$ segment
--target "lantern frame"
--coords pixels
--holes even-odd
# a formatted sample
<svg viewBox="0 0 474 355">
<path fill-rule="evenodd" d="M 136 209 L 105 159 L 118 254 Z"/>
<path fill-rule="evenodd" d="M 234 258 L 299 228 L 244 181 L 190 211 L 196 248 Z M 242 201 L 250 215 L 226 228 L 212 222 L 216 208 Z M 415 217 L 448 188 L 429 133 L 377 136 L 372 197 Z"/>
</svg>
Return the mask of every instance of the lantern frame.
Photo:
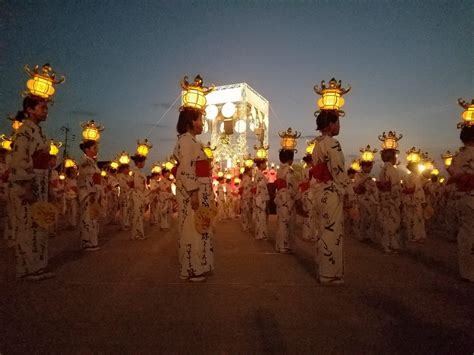
<svg viewBox="0 0 474 355">
<path fill-rule="evenodd" d="M 406 151 L 407 156 L 406 158 L 407 162 L 412 163 L 420 163 L 421 161 L 422 156 L 421 155 L 421 150 L 414 147 L 413 147 Z"/>
<path fill-rule="evenodd" d="M 118 160 L 121 165 L 129 165 L 130 161 L 130 157 L 128 153 L 124 151 L 123 150 L 118 159 Z"/>
<path fill-rule="evenodd" d="M 387 135 L 385 131 L 383 134 L 378 136 L 378 138 L 382 143 L 382 150 L 386 150 L 391 149 L 396 150 L 398 153 L 398 141 L 403 138 L 403 134 L 397 135 L 398 134 L 394 131 L 389 131 Z"/>
<path fill-rule="evenodd" d="M 359 150 L 361 154 L 360 161 L 363 162 L 374 162 L 375 158 L 375 154 L 379 151 L 376 148 L 372 149 L 370 145 L 368 145 L 364 148 L 360 148 L 360 150 Z"/>
<path fill-rule="evenodd" d="M 41 68 L 37 65 L 31 70 L 28 64 L 24 66 L 24 70 L 31 78 L 26 82 L 27 90 L 24 94 L 24 96 L 30 95 L 42 98 L 47 100 L 51 99 L 55 92 L 54 85 L 60 84 L 65 81 L 65 77 L 63 75 L 60 80 L 56 80 L 56 74 L 49 63 L 45 63 Z"/>
<path fill-rule="evenodd" d="M 180 83 L 181 87 L 184 91 L 182 94 L 182 105 L 180 109 L 189 108 L 197 110 L 204 114 L 207 101 L 206 95 L 214 90 L 216 86 L 212 85 L 211 87 L 204 87 L 202 77 L 198 74 L 194 79 L 193 83 L 188 83 L 188 76 L 185 76 Z"/>
<path fill-rule="evenodd" d="M 342 117 L 346 114 L 340 109 L 344 106 L 345 102 L 343 95 L 347 94 L 351 89 L 351 84 L 347 88 L 343 88 L 341 80 L 338 81 L 333 77 L 329 82 L 327 87 L 324 80 L 321 81 L 320 86 L 316 85 L 314 87 L 314 92 L 322 97 L 318 99 L 317 103 L 319 110 L 315 112 L 315 117 L 319 114 L 321 110 L 329 110 L 338 111 Z"/>
<path fill-rule="evenodd" d="M 57 156 L 59 153 L 60 149 L 62 146 L 62 142 L 57 142 L 52 139 L 50 141 L 50 146 L 49 155 L 53 156 Z"/>
<path fill-rule="evenodd" d="M 457 124 L 457 128 L 459 129 L 465 127 L 469 127 L 474 126 L 474 99 L 471 100 L 471 103 L 466 102 L 464 99 L 459 98 L 458 100 L 458 104 L 465 109 L 462 113 L 461 115 L 462 121 Z"/>
<path fill-rule="evenodd" d="M 104 129 L 104 127 L 97 123 L 93 120 L 88 121 L 88 122 L 81 124 L 82 130 L 83 128 L 82 135 L 83 141 L 87 141 L 89 140 L 97 142 L 100 140 L 101 134 L 101 133 Z"/>
<path fill-rule="evenodd" d="M 143 141 L 137 140 L 137 144 L 136 155 L 138 155 L 146 158 L 149 153 L 150 149 L 154 146 L 152 144 L 148 142 L 148 138 Z"/>
<path fill-rule="evenodd" d="M 290 126 L 286 131 L 283 131 L 278 133 L 281 139 L 280 145 L 281 147 L 280 151 L 283 150 L 291 150 L 295 152 L 296 154 L 297 150 L 296 148 L 297 144 L 297 139 L 301 137 L 301 132 L 295 131 L 294 132 Z"/>
</svg>

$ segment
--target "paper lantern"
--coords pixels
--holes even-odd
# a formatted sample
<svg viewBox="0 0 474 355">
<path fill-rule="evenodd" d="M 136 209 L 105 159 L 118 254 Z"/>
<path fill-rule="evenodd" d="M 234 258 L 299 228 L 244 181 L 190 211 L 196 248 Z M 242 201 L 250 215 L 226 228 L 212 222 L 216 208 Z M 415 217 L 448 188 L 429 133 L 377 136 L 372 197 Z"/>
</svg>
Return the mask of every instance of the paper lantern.
<svg viewBox="0 0 474 355">
<path fill-rule="evenodd" d="M 285 131 L 279 132 L 279 136 L 282 138 L 280 143 L 281 147 L 281 150 L 292 150 L 296 152 L 297 152 L 296 145 L 297 147 L 297 140 L 301 135 L 301 133 L 297 131 L 292 131 L 291 127 Z"/>
<path fill-rule="evenodd" d="M 129 154 L 124 151 L 123 151 L 120 156 L 118 160 L 121 165 L 128 165 L 130 163 L 130 159 Z"/>
<path fill-rule="evenodd" d="M 48 100 L 54 95 L 55 91 L 54 85 L 59 84 L 65 81 L 64 75 L 59 81 L 55 79 L 56 74 L 52 68 L 49 64 L 44 64 L 40 69 L 37 64 L 32 71 L 27 64 L 24 69 L 31 78 L 27 81 L 26 85 L 28 90 L 26 93 L 27 95 L 31 95 L 43 98 Z"/>
<path fill-rule="evenodd" d="M 419 163 L 421 160 L 421 152 L 418 148 L 418 150 L 414 147 L 411 148 L 411 149 L 406 152 L 407 156 L 407 158 L 406 158 L 409 163 Z"/>
<path fill-rule="evenodd" d="M 56 142 L 53 140 L 50 141 L 50 146 L 49 155 L 55 156 L 59 153 L 59 149 L 62 145 L 62 142 Z"/>
<path fill-rule="evenodd" d="M 152 144 L 149 143 L 147 139 L 146 139 L 142 142 L 141 143 L 138 139 L 137 142 L 137 147 L 136 154 L 145 157 L 147 157 L 148 154 L 150 149 L 153 147 Z"/>
<path fill-rule="evenodd" d="M 83 129 L 82 134 L 83 140 L 86 141 L 90 140 L 92 141 L 96 141 L 96 142 L 100 140 L 100 134 L 104 129 L 101 125 L 96 123 L 93 119 L 81 125 Z"/>
<path fill-rule="evenodd" d="M 349 85 L 348 89 L 343 88 L 340 80 L 338 81 L 333 77 L 329 82 L 327 87 L 325 81 L 321 81 L 320 87 L 317 85 L 314 86 L 314 91 L 322 97 L 316 102 L 320 110 L 334 110 L 339 111 L 343 116 L 344 112 L 340 110 L 344 105 L 345 101 L 343 95 L 350 91 L 352 87 Z M 316 112 L 319 113 L 319 111 Z"/>
<path fill-rule="evenodd" d="M 213 86 L 209 88 L 207 87 L 203 87 L 203 81 L 200 75 L 197 75 L 193 81 L 195 82 L 190 84 L 187 80 L 188 77 L 186 75 L 181 82 L 181 86 L 184 91 L 182 94 L 182 108 L 190 108 L 195 109 L 200 111 L 204 111 L 207 101 L 205 96 L 210 92 L 214 90 L 215 87 Z"/>
<path fill-rule="evenodd" d="M 379 135 L 378 139 L 382 142 L 382 150 L 391 149 L 397 150 L 398 146 L 398 142 L 403 136 L 401 133 L 398 137 L 395 131 L 389 131 L 387 135 L 384 131 L 382 135 Z"/>
<path fill-rule="evenodd" d="M 471 103 L 468 103 L 464 100 L 460 98 L 458 100 L 459 105 L 465 109 L 462 114 L 461 117 L 462 117 L 462 121 L 456 126 L 459 128 L 461 128 L 465 126 L 473 126 L 474 124 L 474 99 L 471 100 Z"/>
</svg>

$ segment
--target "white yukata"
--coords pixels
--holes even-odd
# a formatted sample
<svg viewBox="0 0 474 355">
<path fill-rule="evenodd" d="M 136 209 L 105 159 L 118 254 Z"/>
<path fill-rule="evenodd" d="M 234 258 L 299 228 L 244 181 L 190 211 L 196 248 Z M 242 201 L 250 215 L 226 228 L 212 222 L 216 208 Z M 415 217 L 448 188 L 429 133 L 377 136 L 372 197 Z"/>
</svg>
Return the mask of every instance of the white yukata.
<svg viewBox="0 0 474 355">
<path fill-rule="evenodd" d="M 252 191 L 253 185 L 252 178 L 246 174 L 245 174 L 242 179 L 240 188 L 242 192 L 241 199 L 241 211 L 240 215 L 242 228 L 246 233 L 252 230 L 252 214 L 253 196 Z"/>
<path fill-rule="evenodd" d="M 344 156 L 339 142 L 332 137 L 323 135 L 316 138 L 316 145 L 313 151 L 312 157 L 315 165 L 312 169 L 312 175 L 316 182 L 314 186 L 316 211 L 319 218 L 319 231 L 317 239 L 317 253 L 316 260 L 319 265 L 319 281 L 323 283 L 341 283 L 344 279 L 344 252 L 343 247 L 344 225 L 344 219 L 343 206 L 344 196 L 347 196 L 348 201 L 355 203 L 355 197 L 352 188 L 351 181 L 346 173 L 345 168 Z"/>
<path fill-rule="evenodd" d="M 310 168 L 306 167 L 304 171 L 304 177 L 303 181 L 299 185 L 299 190 L 301 198 L 301 206 L 303 211 L 306 215 L 303 218 L 302 232 L 302 236 L 301 236 L 304 241 L 316 241 L 316 237 L 318 230 L 317 224 L 317 220 L 316 216 L 314 212 L 314 196 L 313 192 L 311 188 L 311 183 Z"/>
<path fill-rule="evenodd" d="M 456 187 L 460 197 L 458 203 L 459 227 L 457 238 L 458 246 L 458 259 L 460 275 L 464 279 L 474 282 L 474 147 L 466 146 L 461 148 L 459 152 L 454 158 L 449 170 L 456 183 Z"/>
<path fill-rule="evenodd" d="M 211 208 L 214 201 L 214 195 L 212 189 L 211 164 L 204 152 L 201 144 L 189 133 L 184 133 L 178 137 L 178 140 L 174 149 L 174 156 L 178 162 L 176 178 L 176 182 L 178 209 L 179 260 L 180 264 L 180 277 L 184 279 L 201 276 L 206 273 L 214 270 L 214 259 L 212 242 L 213 236 L 213 228 L 212 224 L 205 232 L 199 233 L 196 229 L 194 219 L 194 211 L 191 206 L 191 192 L 198 190 L 199 202 L 199 207 Z M 209 165 L 207 176 L 198 167 L 206 164 Z"/>
<path fill-rule="evenodd" d="M 360 218 L 356 225 L 356 231 L 355 236 L 358 240 L 363 241 L 369 240 L 374 242 L 378 242 L 377 230 L 378 218 L 377 214 L 378 204 L 378 190 L 376 184 L 371 175 L 363 172 L 360 172 L 356 174 L 354 181 L 354 191 L 355 191 L 360 214 Z"/>
<path fill-rule="evenodd" d="M 136 167 L 132 169 L 132 172 L 129 205 L 130 210 L 131 230 L 131 234 L 130 239 L 137 239 L 141 240 L 146 238 L 144 232 L 144 227 L 143 223 L 145 206 L 146 188 L 146 178 L 142 171 Z"/>
<path fill-rule="evenodd" d="M 159 215 L 160 223 L 160 228 L 163 230 L 168 230 L 170 227 L 170 218 L 173 211 L 173 202 L 174 196 L 172 193 L 172 182 L 167 178 L 163 177 L 159 183 L 159 209 L 160 217 Z"/>
<path fill-rule="evenodd" d="M 120 173 L 116 176 L 118 181 L 120 190 L 119 198 L 120 218 L 121 230 L 128 230 L 130 227 L 130 185 L 132 182 L 132 178 L 128 174 Z"/>
<path fill-rule="evenodd" d="M 380 221 L 382 230 L 381 243 L 383 248 L 386 253 L 399 252 L 401 247 L 400 242 L 400 236 L 401 214 L 400 210 L 401 204 L 401 186 L 399 172 L 390 162 L 385 162 L 379 174 L 379 178 L 377 185 L 379 189 L 380 207 Z"/>
<path fill-rule="evenodd" d="M 228 212 L 228 204 L 229 206 L 228 195 L 229 191 L 228 190 L 228 185 L 225 183 L 219 183 L 216 193 L 216 199 L 218 210 L 217 221 L 221 221 L 228 218 L 229 217 Z"/>
<path fill-rule="evenodd" d="M 148 196 L 148 198 L 150 206 L 150 224 L 152 225 L 156 225 L 160 220 L 160 214 L 159 191 L 159 185 L 160 181 L 156 177 L 152 177 L 150 181 L 150 186 Z"/>
<path fill-rule="evenodd" d="M 257 170 L 255 176 L 254 188 L 255 190 L 253 210 L 254 214 L 255 239 L 264 240 L 268 239 L 268 220 L 267 205 L 270 199 L 267 185 L 268 181 L 266 177 L 261 170 Z"/>
<path fill-rule="evenodd" d="M 119 183 L 117 178 L 115 174 L 109 174 L 107 177 L 107 185 L 105 189 L 105 194 L 107 210 L 107 219 L 109 224 L 115 223 L 116 221 L 119 210 L 119 199 L 118 195 L 119 189 Z"/>
<path fill-rule="evenodd" d="M 65 215 L 68 227 L 73 228 L 77 227 L 78 217 L 78 193 L 77 180 L 74 176 L 73 178 L 67 178 L 65 181 L 65 188 L 66 210 Z"/>
<path fill-rule="evenodd" d="M 100 175 L 100 170 L 97 165 L 95 160 L 84 154 L 79 165 L 79 172 L 77 182 L 79 193 L 80 219 L 79 231 L 80 231 L 81 248 L 85 249 L 98 247 L 99 221 L 99 215 L 93 205 L 100 203 L 101 195 L 101 188 L 100 184 L 102 179 Z"/>
<path fill-rule="evenodd" d="M 417 174 L 412 173 L 403 177 L 403 187 L 401 196 L 402 206 L 402 218 L 407 241 L 421 242 L 425 242 L 426 236 L 424 210 L 426 203 L 425 195 L 420 178 Z"/>
<path fill-rule="evenodd" d="M 48 232 L 33 222 L 31 208 L 34 202 L 26 200 L 29 198 L 39 202 L 47 202 L 49 185 L 49 155 L 50 143 L 46 138 L 40 126 L 30 120 L 26 119 L 16 133 L 11 154 L 9 181 L 9 197 L 11 218 L 9 218 L 10 224 L 6 229 L 7 236 L 15 246 L 16 272 L 17 277 L 39 274 L 43 272 L 48 263 Z"/>
<path fill-rule="evenodd" d="M 290 252 L 293 249 L 296 218 L 295 201 L 298 193 L 297 186 L 293 170 L 291 166 L 287 164 L 282 164 L 280 168 L 277 172 L 277 178 L 274 183 L 276 186 L 276 191 L 275 202 L 277 209 L 277 229 L 275 241 L 276 242 L 275 247 L 277 252 L 284 253 Z"/>
</svg>

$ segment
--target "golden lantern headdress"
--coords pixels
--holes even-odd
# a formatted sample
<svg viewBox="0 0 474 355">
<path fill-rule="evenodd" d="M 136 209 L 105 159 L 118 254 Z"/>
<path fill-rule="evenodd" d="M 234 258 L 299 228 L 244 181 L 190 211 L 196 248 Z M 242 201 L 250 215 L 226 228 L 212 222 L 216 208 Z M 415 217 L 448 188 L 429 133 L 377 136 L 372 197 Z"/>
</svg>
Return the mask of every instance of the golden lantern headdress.
<svg viewBox="0 0 474 355">
<path fill-rule="evenodd" d="M 37 64 L 32 71 L 28 65 L 25 65 L 24 70 L 30 77 L 26 84 L 28 90 L 25 95 L 30 95 L 42 98 L 46 100 L 50 100 L 54 94 L 55 90 L 54 85 L 60 84 L 65 81 L 65 77 L 63 75 L 58 81 L 56 78 L 56 74 L 53 70 L 49 63 L 46 63 L 40 69 Z"/>
<path fill-rule="evenodd" d="M 267 160 L 267 152 L 269 148 L 269 146 L 267 145 L 263 145 L 263 143 L 261 143 L 260 146 L 254 145 L 254 149 L 256 150 L 255 157 L 256 160 Z"/>
<path fill-rule="evenodd" d="M 189 83 L 187 80 L 188 78 L 186 75 L 180 83 L 181 86 L 184 91 L 182 94 L 182 105 L 180 109 L 189 108 L 193 109 L 198 110 L 204 113 L 207 101 L 205 96 L 216 88 L 213 84 L 211 87 L 203 87 L 203 79 L 199 74 L 195 78 L 193 83 Z"/>
<path fill-rule="evenodd" d="M 356 171 L 357 172 L 359 172 L 361 170 L 360 159 L 354 159 L 351 164 L 350 167 L 352 169 Z"/>
<path fill-rule="evenodd" d="M 106 177 L 107 175 L 107 171 L 105 170 L 101 170 L 100 174 L 102 177 Z"/>
<path fill-rule="evenodd" d="M 248 168 L 251 168 L 254 164 L 254 162 L 250 154 L 248 154 L 248 155 L 244 160 L 244 166 Z"/>
<path fill-rule="evenodd" d="M 394 131 L 389 131 L 387 135 L 385 131 L 383 134 L 378 136 L 378 138 L 382 143 L 382 150 L 386 150 L 391 149 L 398 151 L 398 141 L 404 136 L 401 134 L 397 136 L 396 132 Z"/>
<path fill-rule="evenodd" d="M 168 160 L 164 163 L 165 170 L 166 169 L 170 171 L 174 168 L 176 164 L 174 163 L 172 159 L 170 159 Z"/>
<path fill-rule="evenodd" d="M 321 81 L 320 86 L 316 85 L 314 87 L 314 91 L 321 96 L 317 102 L 319 110 L 315 112 L 315 116 L 317 116 L 321 110 L 331 110 L 338 111 L 340 116 L 342 117 L 346 114 L 341 109 L 345 102 L 343 96 L 351 90 L 350 84 L 347 88 L 343 88 L 342 85 L 341 80 L 337 81 L 333 77 L 329 82 L 327 87 L 324 80 Z"/>
<path fill-rule="evenodd" d="M 57 156 L 59 152 L 60 147 L 62 146 L 62 142 L 57 142 L 52 139 L 50 141 L 50 146 L 49 155 L 53 156 Z"/>
<path fill-rule="evenodd" d="M 421 150 L 414 147 L 412 147 L 406 152 L 407 156 L 406 158 L 408 163 L 420 163 L 422 157 L 421 156 Z"/>
<path fill-rule="evenodd" d="M 447 168 L 452 165 L 451 164 L 454 156 L 449 150 L 446 153 L 441 155 L 441 160 L 442 158 L 446 168 Z"/>
<path fill-rule="evenodd" d="M 7 151 L 11 151 L 12 150 L 13 138 L 4 134 L 3 133 L 0 137 L 1 138 L 0 147 L 5 150 Z"/>
<path fill-rule="evenodd" d="M 64 166 L 67 170 L 67 168 L 75 167 L 77 166 L 75 161 L 72 159 L 68 157 L 66 157 L 63 162 Z"/>
<path fill-rule="evenodd" d="M 116 170 L 118 169 L 119 165 L 119 164 L 116 160 L 112 160 L 109 165 L 111 169 Z"/>
<path fill-rule="evenodd" d="M 202 149 L 206 156 L 209 160 L 213 160 L 214 158 L 213 151 L 217 148 L 213 148 L 212 149 L 210 141 L 209 143 L 208 141 L 207 145 L 202 144 Z"/>
<path fill-rule="evenodd" d="M 375 159 L 375 153 L 379 152 L 378 151 L 376 148 L 372 149 L 370 145 L 368 145 L 364 148 L 361 148 L 360 151 L 361 155 L 360 160 L 362 162 L 373 162 Z"/>
<path fill-rule="evenodd" d="M 118 159 L 118 160 L 121 165 L 128 165 L 130 162 L 130 157 L 128 153 L 124 151 L 123 150 Z"/>
<path fill-rule="evenodd" d="M 291 150 L 295 152 L 297 152 L 296 145 L 297 147 L 297 140 L 301 135 L 301 133 L 297 131 L 293 131 L 291 127 L 285 131 L 279 132 L 279 136 L 282 138 L 280 143 L 281 147 L 280 151 L 281 150 Z"/>
<path fill-rule="evenodd" d="M 457 124 L 457 129 L 462 128 L 466 126 L 469 127 L 474 126 L 474 99 L 471 100 L 471 103 L 469 103 L 464 100 L 460 98 L 458 100 L 458 104 L 465 109 L 462 114 L 462 121 Z"/>
<path fill-rule="evenodd" d="M 88 121 L 88 122 L 81 124 L 82 129 L 83 129 L 82 133 L 83 141 L 87 141 L 90 140 L 98 142 L 100 139 L 100 133 L 105 129 L 101 125 L 97 123 L 93 120 Z"/>
<path fill-rule="evenodd" d="M 152 167 L 151 172 L 153 174 L 161 174 L 162 170 L 161 164 L 159 162 L 155 162 Z"/>
<path fill-rule="evenodd" d="M 146 158 L 149 152 L 149 151 L 153 146 L 151 143 L 150 144 L 146 138 L 144 141 L 140 142 L 140 140 L 137 140 L 137 146 L 136 155 L 138 155 Z"/>
</svg>

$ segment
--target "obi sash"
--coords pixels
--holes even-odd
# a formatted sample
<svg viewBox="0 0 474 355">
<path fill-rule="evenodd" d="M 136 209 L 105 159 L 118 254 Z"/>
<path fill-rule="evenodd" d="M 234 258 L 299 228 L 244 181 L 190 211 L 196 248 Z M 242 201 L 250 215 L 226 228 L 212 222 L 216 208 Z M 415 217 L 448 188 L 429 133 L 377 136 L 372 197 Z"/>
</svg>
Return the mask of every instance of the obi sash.
<svg viewBox="0 0 474 355">
<path fill-rule="evenodd" d="M 326 163 L 319 163 L 310 169 L 310 176 L 315 179 L 324 183 L 333 180 L 332 176 Z"/>
<path fill-rule="evenodd" d="M 51 156 L 49 154 L 42 151 L 37 151 L 32 155 L 33 165 L 33 169 L 38 169 L 42 170 L 49 169 L 49 164 Z"/>
<path fill-rule="evenodd" d="M 274 184 L 277 190 L 279 190 L 287 187 L 287 182 L 283 179 L 282 179 L 279 178 L 274 181 Z"/>
<path fill-rule="evenodd" d="M 209 160 L 197 160 L 195 164 L 195 172 L 197 177 L 210 177 L 211 175 L 211 164 Z"/>
<path fill-rule="evenodd" d="M 385 192 L 390 192 L 391 190 L 391 182 L 389 181 L 377 181 L 376 184 L 377 187 L 380 191 Z"/>
</svg>

